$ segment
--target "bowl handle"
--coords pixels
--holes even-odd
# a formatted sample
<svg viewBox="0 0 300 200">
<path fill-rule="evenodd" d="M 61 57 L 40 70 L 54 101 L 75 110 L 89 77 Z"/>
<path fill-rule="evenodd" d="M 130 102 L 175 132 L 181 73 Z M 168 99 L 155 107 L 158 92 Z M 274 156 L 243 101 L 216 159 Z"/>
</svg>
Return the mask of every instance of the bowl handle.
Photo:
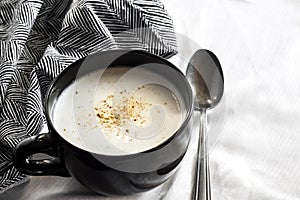
<svg viewBox="0 0 300 200">
<path fill-rule="evenodd" d="M 12 158 L 14 166 L 22 173 L 35 176 L 52 175 L 58 176 L 69 177 L 70 176 L 65 166 L 63 156 L 58 145 L 54 143 L 52 138 L 51 133 L 42 133 L 28 138 L 20 142 L 16 147 L 13 152 Z M 52 157 L 51 158 L 45 159 L 33 160 L 35 159 L 30 159 L 31 156 L 38 153 L 44 153 Z"/>
</svg>

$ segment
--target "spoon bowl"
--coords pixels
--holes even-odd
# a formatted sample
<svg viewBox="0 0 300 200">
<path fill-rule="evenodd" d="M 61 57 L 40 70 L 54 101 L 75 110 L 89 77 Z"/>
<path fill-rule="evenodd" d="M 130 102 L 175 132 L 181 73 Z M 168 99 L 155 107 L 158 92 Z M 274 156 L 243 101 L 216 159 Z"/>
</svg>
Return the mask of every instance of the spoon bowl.
<svg viewBox="0 0 300 200">
<path fill-rule="evenodd" d="M 214 53 L 208 50 L 204 49 L 200 49 L 194 53 L 189 62 L 187 69 L 186 75 L 190 83 L 192 88 L 195 95 L 195 103 L 194 107 L 198 110 L 205 108 L 210 109 L 216 106 L 220 101 L 223 95 L 224 89 L 224 78 L 223 73 L 220 62 Z"/>
</svg>

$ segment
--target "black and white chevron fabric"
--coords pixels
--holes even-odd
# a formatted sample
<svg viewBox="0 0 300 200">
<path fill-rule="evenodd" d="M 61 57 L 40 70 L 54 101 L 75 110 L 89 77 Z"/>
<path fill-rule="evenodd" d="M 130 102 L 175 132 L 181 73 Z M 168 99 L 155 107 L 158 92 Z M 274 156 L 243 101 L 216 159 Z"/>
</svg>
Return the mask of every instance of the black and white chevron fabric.
<svg viewBox="0 0 300 200">
<path fill-rule="evenodd" d="M 50 82 L 66 67 L 78 59 L 95 52 L 118 48 L 135 49 L 143 49 L 164 57 L 170 56 L 176 53 L 176 41 L 171 18 L 168 14 L 159 0 L 26 0 L 0 0 L 0 7 L 0 128 L 0 193 L 12 187 L 28 180 L 26 176 L 18 172 L 11 164 L 12 149 L 21 141 L 29 136 L 37 134 L 46 125 L 42 102 Z"/>
</svg>

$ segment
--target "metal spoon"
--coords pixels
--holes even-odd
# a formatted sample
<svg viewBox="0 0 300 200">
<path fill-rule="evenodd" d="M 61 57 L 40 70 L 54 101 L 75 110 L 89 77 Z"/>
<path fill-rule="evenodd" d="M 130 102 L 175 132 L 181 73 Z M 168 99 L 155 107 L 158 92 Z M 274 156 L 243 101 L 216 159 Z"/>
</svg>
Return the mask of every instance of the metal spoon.
<svg viewBox="0 0 300 200">
<path fill-rule="evenodd" d="M 209 157 L 207 153 L 207 119 L 206 110 L 212 108 L 217 105 L 220 101 L 222 97 L 224 89 L 224 79 L 223 74 L 220 63 L 214 53 L 208 50 L 202 49 L 194 53 L 190 60 L 187 68 L 186 75 L 190 83 L 192 88 L 195 95 L 195 102 L 194 109 L 200 112 L 200 125 L 198 145 L 197 156 L 197 164 L 196 169 L 194 190 L 193 197 L 194 200 L 211 200 L 210 170 L 209 167 Z"/>
</svg>

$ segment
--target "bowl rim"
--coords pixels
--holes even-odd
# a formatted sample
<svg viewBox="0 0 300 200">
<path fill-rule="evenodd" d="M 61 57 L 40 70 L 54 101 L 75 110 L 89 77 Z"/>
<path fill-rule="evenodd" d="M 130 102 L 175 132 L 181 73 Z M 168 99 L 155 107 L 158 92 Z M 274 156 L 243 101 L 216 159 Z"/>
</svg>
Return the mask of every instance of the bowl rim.
<svg viewBox="0 0 300 200">
<path fill-rule="evenodd" d="M 44 101 L 45 114 L 47 122 L 49 129 L 49 133 L 57 135 L 65 142 L 72 147 L 85 152 L 92 154 L 96 154 L 97 156 L 112 157 L 120 157 L 135 156 L 156 151 L 166 146 L 176 137 L 181 134 L 190 121 L 193 114 L 193 108 L 194 102 L 193 93 L 190 85 L 185 75 L 172 63 L 164 58 L 144 50 L 132 50 L 117 49 L 111 50 L 99 51 L 95 53 L 91 54 L 79 59 L 62 70 L 51 82 L 47 90 Z M 149 149 L 140 152 L 124 154 L 124 155 L 103 154 L 95 152 L 89 151 L 73 144 L 69 141 L 64 138 L 56 129 L 52 121 L 50 115 L 49 106 L 49 98 L 52 92 L 53 87 L 54 87 L 58 80 L 64 77 L 72 67 L 79 64 L 83 61 L 88 57 L 93 56 L 97 56 L 97 54 L 101 54 L 102 56 L 106 54 L 111 54 L 114 53 L 123 53 L 120 55 L 124 55 L 128 53 L 135 53 L 148 56 L 158 60 L 162 62 L 177 71 L 181 77 L 186 86 L 189 96 L 190 94 L 189 102 L 186 103 L 187 108 L 186 111 L 186 115 L 180 126 L 169 138 L 158 145 Z M 56 103 L 52 103 L 52 105 Z"/>
</svg>

